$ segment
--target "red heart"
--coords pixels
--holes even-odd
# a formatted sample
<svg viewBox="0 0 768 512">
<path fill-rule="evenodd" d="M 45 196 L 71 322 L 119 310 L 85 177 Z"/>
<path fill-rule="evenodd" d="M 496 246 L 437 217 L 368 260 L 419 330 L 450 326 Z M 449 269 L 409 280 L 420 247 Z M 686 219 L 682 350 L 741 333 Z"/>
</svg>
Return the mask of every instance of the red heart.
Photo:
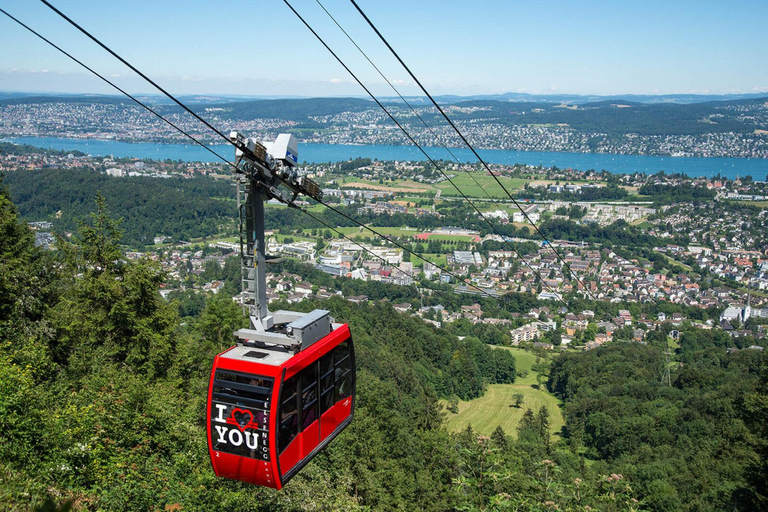
<svg viewBox="0 0 768 512">
<path fill-rule="evenodd" d="M 244 431 L 247 427 L 253 420 L 253 415 L 251 411 L 238 408 L 234 408 L 231 414 L 231 417 L 234 421 L 239 430 Z M 244 421 L 246 416 L 248 417 L 248 421 Z"/>
</svg>

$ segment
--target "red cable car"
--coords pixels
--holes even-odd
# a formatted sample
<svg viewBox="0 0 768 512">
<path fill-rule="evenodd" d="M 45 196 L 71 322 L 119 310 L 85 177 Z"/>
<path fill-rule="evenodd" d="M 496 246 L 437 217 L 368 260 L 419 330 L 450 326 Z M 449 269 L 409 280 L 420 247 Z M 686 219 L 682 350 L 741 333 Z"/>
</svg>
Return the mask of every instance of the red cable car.
<svg viewBox="0 0 768 512">
<path fill-rule="evenodd" d="M 279 346 L 268 348 L 264 345 L 252 344 L 237 345 L 216 356 L 209 385 L 207 418 L 209 451 L 215 473 L 219 476 L 279 489 L 351 422 L 354 409 L 355 370 L 354 350 L 348 325 L 344 324 L 295 354 Z M 328 311 L 317 310 L 305 316 L 324 314 L 327 319 Z M 276 312 L 275 318 L 288 312 Z M 287 324 L 286 327 L 296 329 L 295 325 Z"/>
<path fill-rule="evenodd" d="M 355 374 L 354 348 L 348 325 L 333 323 L 329 311 L 317 310 L 307 313 L 286 311 L 268 312 L 266 292 L 266 264 L 264 230 L 264 199 L 276 199 L 292 206 L 299 193 L 321 201 L 322 193 L 316 184 L 293 169 L 297 161 L 296 139 L 292 135 L 280 134 L 274 143 L 266 145 L 232 132 L 231 139 L 237 150 L 237 197 L 240 216 L 240 244 L 243 306 L 250 319 L 250 328 L 236 331 L 237 344 L 215 357 L 209 384 L 207 407 L 207 439 L 212 465 L 217 476 L 280 489 L 304 466 L 351 422 L 354 410 Z M 292 195 L 286 195 L 279 189 L 286 187 Z"/>
</svg>

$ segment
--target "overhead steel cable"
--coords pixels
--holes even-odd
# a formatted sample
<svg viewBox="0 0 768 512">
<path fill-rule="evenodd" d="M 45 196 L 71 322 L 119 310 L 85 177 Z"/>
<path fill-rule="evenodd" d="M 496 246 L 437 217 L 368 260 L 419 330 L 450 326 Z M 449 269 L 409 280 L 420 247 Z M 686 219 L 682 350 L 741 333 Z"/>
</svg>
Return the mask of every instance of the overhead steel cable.
<svg viewBox="0 0 768 512">
<path fill-rule="evenodd" d="M 60 47 L 0 7 L 0 12 L 39 38 L 106 83 L 172 127 L 188 138 L 196 144 L 200 146 L 227 164 L 234 167 L 234 164 L 222 156 L 175 124 L 135 97 L 130 94 L 108 79 Z"/>
<path fill-rule="evenodd" d="M 349 40 L 389 86 L 410 110 L 421 122 L 430 133 L 461 167 L 462 163 L 449 147 L 432 128 L 405 97 L 401 94 L 399 90 L 387 77 L 350 35 L 327 9 L 320 0 L 315 1 L 334 23 Z M 499 206 L 493 197 L 487 192 L 483 186 L 474 176 L 470 171 L 463 169 L 470 177 L 473 181 L 494 204 L 495 206 Z"/>
<path fill-rule="evenodd" d="M 326 8 L 320 0 L 316 0 L 316 2 L 334 23 L 344 34 L 382 78 L 411 111 L 421 122 L 430 133 L 461 167 L 461 161 L 443 141 L 405 97 L 401 94 L 397 87 L 390 81 L 375 63 L 371 60 L 367 54 Z M 464 169 L 474 182 L 496 206 L 500 206 L 494 199 L 477 180 L 471 172 Z"/>
<path fill-rule="evenodd" d="M 385 235 L 364 224 L 361 223 L 340 210 L 326 203 L 319 201 L 320 204 L 348 220 L 367 230 L 392 244 L 411 255 L 416 257 L 423 261 L 431 264 L 438 268 L 443 272 L 451 276 L 458 282 L 463 282 L 468 286 L 474 288 L 480 292 L 498 301 L 503 295 L 500 297 L 487 292 L 478 286 L 464 282 L 462 278 L 456 274 L 442 267 L 411 250 L 403 245 L 396 242 Z"/>
<path fill-rule="evenodd" d="M 235 165 L 214 151 L 209 147 L 167 119 L 127 92 L 45 37 L 1 8 L 1 12 L 27 30 L 117 90 L 186 136 L 196 144 L 202 147 L 236 169 Z M 458 276 L 411 251 L 403 246 L 389 239 L 384 235 L 368 227 L 337 209 L 320 202 L 327 208 L 377 235 L 384 240 L 394 244 L 410 254 L 434 265 L 441 270 L 459 280 Z M 386 263 L 386 260 L 349 238 L 337 229 L 332 227 L 314 215 L 303 209 L 301 211 L 326 227 L 333 230 L 349 242 L 357 244 L 360 248 Z M 146 79 L 146 76 L 131 65 L 126 63 L 132 69 Z M 414 276 L 399 268 L 397 270 L 407 275 L 414 280 Z M 196 115 L 196 117 L 210 127 L 212 126 Z M 107 51 L 117 56 L 121 61 L 126 62 L 110 50 Z M 494 298 L 492 294 L 485 293 L 490 297 Z M 480 292 L 484 292 L 484 290 L 477 288 Z M 232 144 L 228 137 L 227 142 Z M 182 104 L 185 110 L 189 110 Z M 170 97 L 169 93 L 164 93 Z"/>
<path fill-rule="evenodd" d="M 339 29 L 348 39 L 375 70 L 411 111 L 421 122 L 424 126 L 460 166 L 462 165 L 459 159 L 432 129 L 429 125 L 410 103 L 357 43 L 354 39 L 341 25 L 336 19 L 327 9 L 320 0 L 315 1 Z M 533 268 L 520 254 L 517 249 L 500 234 L 479 210 L 475 208 L 478 214 L 486 220 L 491 228 L 516 255 L 534 274 L 547 288 L 551 292 L 558 295 L 550 286 L 545 283 L 540 273 Z M 474 177 L 473 173 L 465 169 L 463 169 L 490 200 L 495 206 L 500 207 L 494 198 L 488 193 L 480 182 Z M 444 173 L 440 167 L 437 167 L 443 176 L 461 193 L 457 185 Z M 472 206 L 474 207 L 473 203 L 469 201 Z"/>
<path fill-rule="evenodd" d="M 334 231 L 341 237 L 354 244 L 362 250 L 377 259 L 381 260 L 386 266 L 391 264 L 382 256 L 376 254 L 371 250 L 361 244 L 361 243 L 351 239 L 336 227 L 336 229 L 318 217 L 305 210 L 300 210 L 327 228 Z M 399 272 L 407 276 L 415 282 L 418 282 L 414 275 L 398 267 L 392 267 Z M 442 270 L 442 268 L 430 261 L 425 260 L 434 265 Z M 325 203 L 319 202 L 324 206 L 330 209 L 330 207 Z M 362 223 L 360 227 L 365 227 Z M 385 241 L 389 241 L 386 238 Z"/>
<path fill-rule="evenodd" d="M 228 136 L 221 132 L 159 85 L 154 81 L 111 49 L 69 17 L 46 0 L 40 0 L 47 6 L 65 20 L 101 47 L 152 85 L 179 106 L 229 143 L 231 143 Z"/>
<path fill-rule="evenodd" d="M 394 124 L 405 134 L 408 139 L 428 160 L 445 178 L 457 191 L 461 196 L 480 216 L 489 226 L 492 230 L 498 234 L 493 225 L 464 193 L 443 170 L 440 166 L 422 147 L 397 119 L 393 115 L 347 65 L 338 55 L 299 13 L 291 4 L 288 0 L 283 0 L 284 2 L 306 27 L 331 54 L 387 115 Z M 530 268 L 539 279 L 555 296 L 563 305 L 567 307 L 567 303 L 554 291 L 544 281 L 538 272 L 533 269 L 523 257 L 519 258 Z M 512 249 L 518 254 L 517 249 Z"/>
<path fill-rule="evenodd" d="M 319 0 L 316 0 L 316 2 L 340 30 L 357 49 L 362 55 L 403 102 L 422 123 L 424 126 L 441 145 L 451 156 L 457 163 L 461 164 L 460 160 L 455 155 L 447 145 L 443 143 L 439 136 L 437 135 L 423 118 L 400 92 L 397 88 L 385 75 L 375 63 L 371 60 L 367 54 L 357 43 L 352 37 L 341 25 L 336 19 Z M 482 187 L 475 179 L 475 183 L 482 188 Z M 486 195 L 491 196 L 486 193 Z"/>
<path fill-rule="evenodd" d="M 587 294 L 594 300 L 596 300 L 578 276 L 571 270 L 570 266 L 567 262 L 558 252 L 547 238 L 502 183 L 492 172 L 487 164 L 478 153 L 467 139 L 414 74 L 378 29 L 354 0 L 349 0 L 407 72 L 463 141 L 478 160 L 485 168 L 534 228 L 541 238 L 546 242 L 563 265 L 582 287 Z"/>
<path fill-rule="evenodd" d="M 45 0 L 40 0 L 47 6 L 96 43 L 139 75 L 190 114 L 224 139 L 227 143 L 237 147 L 229 138 L 193 111 L 147 76 L 108 47 L 70 18 Z M 389 239 L 384 235 L 361 223 L 349 216 L 325 203 L 320 203 L 365 229 L 370 231 L 380 237 L 423 261 L 431 263 L 461 283 L 461 278 L 457 275 L 430 261 L 407 248 Z M 133 97 L 52 43 L 46 40 L 50 44 L 65 54 L 133 100 L 140 104 L 148 110 L 183 133 L 188 137 L 215 154 L 231 166 L 235 166 L 199 141 L 179 128 Z M 370 92 L 359 80 L 358 81 L 374 99 L 377 103 L 432 163 L 435 167 L 440 168 L 434 161 L 408 133 L 402 126 Z M 286 0 L 286 3 L 293 11 L 347 70 L 350 74 L 355 76 L 349 69 L 302 18 Z M 468 286 L 476 289 L 483 294 L 498 300 L 497 297 L 474 285 L 468 283 Z M 468 198 L 457 187 L 457 191 L 469 202 Z M 42 36 L 25 26 L 31 31 L 42 38 Z M 15 18 L 11 18 L 18 22 Z"/>
<path fill-rule="evenodd" d="M 146 80 L 196 118 L 217 133 L 223 136 L 228 143 L 236 146 L 231 140 L 201 117 L 193 112 L 181 102 L 124 59 L 117 54 L 45 0 L 40 0 L 103 48 Z M 184 134 L 198 144 L 210 151 L 230 165 L 236 168 L 233 164 L 214 152 L 207 146 L 190 135 L 125 91 L 65 51 L 6 12 L 2 11 L 6 15 L 88 70 L 122 93 L 136 102 Z M 428 260 L 411 251 L 403 246 L 389 239 L 384 235 L 368 227 L 337 209 L 321 202 L 326 207 L 334 211 L 338 214 L 366 229 L 424 261 L 434 264 Z M 305 213 L 327 227 L 330 227 L 305 210 L 301 210 Z M 435 264 L 441 270 L 459 280 L 458 276 Z M 490 297 L 494 296 L 477 287 L 477 289 Z M 340 232 L 334 229 L 338 234 Z"/>
</svg>

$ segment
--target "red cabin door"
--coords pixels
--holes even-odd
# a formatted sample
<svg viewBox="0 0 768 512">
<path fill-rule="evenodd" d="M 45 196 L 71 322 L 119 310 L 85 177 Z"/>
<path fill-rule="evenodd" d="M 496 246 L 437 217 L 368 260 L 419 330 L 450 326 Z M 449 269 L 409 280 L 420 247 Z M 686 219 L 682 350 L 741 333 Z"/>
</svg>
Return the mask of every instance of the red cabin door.
<svg viewBox="0 0 768 512">
<path fill-rule="evenodd" d="M 320 425 L 318 411 L 318 399 L 317 362 L 316 360 L 299 373 L 302 392 L 300 397 L 301 411 L 300 422 L 301 420 L 301 458 L 303 459 L 309 456 L 317 447 L 320 441 Z"/>
<path fill-rule="evenodd" d="M 281 478 L 289 478 L 351 420 L 355 382 L 354 367 L 354 353 L 348 329 L 344 326 L 333 333 L 337 338 L 328 341 L 339 344 L 318 359 L 317 356 L 326 350 L 319 350 L 314 354 L 306 352 L 307 360 L 298 363 L 297 367 L 305 366 L 283 382 L 280 397 L 279 412 L 277 420 L 277 445 Z"/>
<path fill-rule="evenodd" d="M 352 410 L 352 396 L 354 380 L 353 355 L 351 349 L 351 340 L 348 339 L 337 346 L 320 361 L 321 375 L 320 381 L 321 391 L 320 407 L 322 412 L 321 419 L 321 439 L 325 440 L 346 420 L 350 417 Z"/>
</svg>

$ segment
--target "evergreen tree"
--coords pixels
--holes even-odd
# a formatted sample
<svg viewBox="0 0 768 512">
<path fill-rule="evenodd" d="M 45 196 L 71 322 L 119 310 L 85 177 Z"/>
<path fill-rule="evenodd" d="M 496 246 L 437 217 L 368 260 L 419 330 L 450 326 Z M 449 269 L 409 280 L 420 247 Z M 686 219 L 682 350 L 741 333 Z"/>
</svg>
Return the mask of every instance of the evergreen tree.
<svg viewBox="0 0 768 512">
<path fill-rule="evenodd" d="M 220 293 L 208 295 L 205 302 L 205 307 L 196 323 L 197 330 L 211 346 L 213 350 L 221 350 L 227 346 L 231 346 L 234 338 L 234 331 L 247 326 L 247 319 L 243 313 L 242 308 L 230 298 Z"/>
<path fill-rule="evenodd" d="M 503 428 L 499 425 L 494 430 L 490 436 L 492 441 L 496 447 L 504 451 L 509 447 L 509 440 Z"/>
<path fill-rule="evenodd" d="M 34 236 L 31 230 L 19 220 L 16 209 L 4 184 L 0 180 L 0 322 L 4 323 L 21 313 L 22 298 L 19 294 L 30 285 L 29 265 L 36 256 L 34 246 Z"/>
<path fill-rule="evenodd" d="M 151 376 L 162 376 L 170 366 L 175 343 L 173 332 L 178 323 L 176 311 L 158 295 L 159 286 L 164 282 L 165 275 L 158 263 L 148 258 L 126 263 L 121 260 L 119 222 L 109 217 L 103 197 L 96 195 L 97 211 L 91 215 L 90 222 L 81 222 L 80 234 L 70 243 L 59 237 L 57 242 L 65 256 L 65 266 L 71 273 L 70 280 L 58 304 L 53 308 L 52 319 L 58 334 L 51 344 L 57 361 L 76 373 L 85 374 L 104 363 L 125 364 L 135 371 L 145 372 Z"/>
<path fill-rule="evenodd" d="M 529 408 L 527 408 L 522 417 L 517 429 L 518 437 L 519 442 L 535 443 L 539 441 L 540 435 L 540 429 L 533 411 Z"/>
<path fill-rule="evenodd" d="M 538 429 L 538 434 L 544 445 L 545 451 L 548 455 L 551 453 L 551 437 L 549 417 L 549 412 L 546 406 L 542 406 L 536 418 L 536 425 Z"/>
</svg>

